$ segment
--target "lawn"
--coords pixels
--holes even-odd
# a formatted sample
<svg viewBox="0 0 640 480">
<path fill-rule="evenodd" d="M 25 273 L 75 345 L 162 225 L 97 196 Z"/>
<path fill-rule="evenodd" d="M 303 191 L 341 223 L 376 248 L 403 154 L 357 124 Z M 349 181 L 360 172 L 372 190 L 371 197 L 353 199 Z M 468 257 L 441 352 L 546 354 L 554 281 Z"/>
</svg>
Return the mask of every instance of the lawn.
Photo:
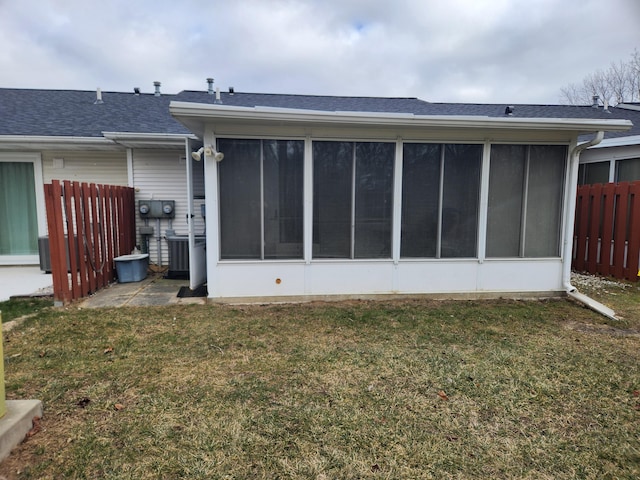
<svg viewBox="0 0 640 480">
<path fill-rule="evenodd" d="M 237 479 L 241 478 L 344 479 L 614 478 L 640 478 L 640 323 L 631 316 L 638 303 L 638 287 L 634 285 L 601 295 L 624 305 L 626 319 L 615 323 L 566 300 L 534 301 L 474 301 L 440 302 L 421 300 L 246 306 L 190 306 L 107 309 L 46 309 L 4 336 L 7 398 L 41 398 L 46 413 L 33 434 L 0 465 L 0 474 L 8 479 Z"/>
<path fill-rule="evenodd" d="M 26 315 L 34 313 L 46 308 L 53 306 L 53 300 L 49 297 L 28 297 L 8 300 L 6 301 L 0 302 L 0 312 L 2 315 L 2 322 L 4 323 Z"/>
</svg>

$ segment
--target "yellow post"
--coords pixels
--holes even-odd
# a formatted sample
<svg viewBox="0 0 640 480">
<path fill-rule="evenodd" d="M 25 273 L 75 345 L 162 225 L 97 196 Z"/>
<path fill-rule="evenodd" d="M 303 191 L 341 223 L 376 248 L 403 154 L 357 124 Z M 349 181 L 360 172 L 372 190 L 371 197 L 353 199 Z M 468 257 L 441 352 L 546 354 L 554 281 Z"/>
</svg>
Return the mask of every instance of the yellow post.
<svg viewBox="0 0 640 480">
<path fill-rule="evenodd" d="M 0 417 L 3 417 L 6 413 L 5 385 L 4 368 L 3 342 L 2 327 L 2 314 L 0 311 Z"/>
</svg>

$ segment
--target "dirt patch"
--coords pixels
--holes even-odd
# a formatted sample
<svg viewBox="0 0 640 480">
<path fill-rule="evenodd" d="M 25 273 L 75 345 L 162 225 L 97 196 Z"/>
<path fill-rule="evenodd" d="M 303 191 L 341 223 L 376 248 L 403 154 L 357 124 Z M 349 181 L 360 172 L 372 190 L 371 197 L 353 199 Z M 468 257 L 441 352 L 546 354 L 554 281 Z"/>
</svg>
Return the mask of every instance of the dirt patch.
<svg viewBox="0 0 640 480">
<path fill-rule="evenodd" d="M 640 330 L 628 328 L 628 329 L 617 328 L 606 324 L 593 324 L 570 321 L 563 326 L 567 329 L 577 331 L 584 333 L 600 334 L 620 337 L 629 336 L 633 336 L 640 337 Z"/>
</svg>

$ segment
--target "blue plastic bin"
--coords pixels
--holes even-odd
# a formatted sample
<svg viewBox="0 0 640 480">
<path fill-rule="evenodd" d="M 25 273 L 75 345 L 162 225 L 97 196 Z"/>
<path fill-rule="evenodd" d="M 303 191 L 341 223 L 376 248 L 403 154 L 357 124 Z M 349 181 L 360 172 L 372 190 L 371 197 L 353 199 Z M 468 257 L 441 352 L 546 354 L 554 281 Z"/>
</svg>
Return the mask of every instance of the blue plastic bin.
<svg viewBox="0 0 640 480">
<path fill-rule="evenodd" d="M 119 284 L 120 283 L 138 282 L 146 278 L 149 259 L 149 254 L 130 254 L 117 257 L 114 258 Z"/>
</svg>

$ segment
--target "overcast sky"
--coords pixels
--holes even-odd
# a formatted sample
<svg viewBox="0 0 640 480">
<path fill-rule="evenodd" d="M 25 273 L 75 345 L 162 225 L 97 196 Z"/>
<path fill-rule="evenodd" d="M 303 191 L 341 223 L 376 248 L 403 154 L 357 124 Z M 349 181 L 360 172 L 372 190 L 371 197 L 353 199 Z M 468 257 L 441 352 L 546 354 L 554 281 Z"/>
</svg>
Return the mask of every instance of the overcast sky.
<svg viewBox="0 0 640 480">
<path fill-rule="evenodd" d="M 572 82 L 580 82 L 586 75 L 615 61 L 627 61 L 636 47 L 640 50 L 640 0 L 163 0 L 0 0 L 0 87 L 66 89 L 131 91 L 135 86 L 152 93 L 154 79 L 162 82 L 162 91 L 173 94 L 183 90 L 206 90 L 206 77 L 213 77 L 222 91 L 232 86 L 239 92 L 374 96 L 415 96 L 435 102 L 502 103 L 559 103 L 561 88 Z"/>
</svg>

